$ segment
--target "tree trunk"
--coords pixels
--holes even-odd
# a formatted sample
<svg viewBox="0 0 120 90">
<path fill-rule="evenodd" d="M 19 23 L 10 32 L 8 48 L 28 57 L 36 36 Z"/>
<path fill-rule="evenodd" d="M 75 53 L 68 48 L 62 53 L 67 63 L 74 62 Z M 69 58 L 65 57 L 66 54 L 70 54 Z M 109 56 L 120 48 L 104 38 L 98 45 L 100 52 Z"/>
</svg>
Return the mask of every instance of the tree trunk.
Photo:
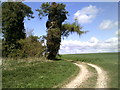
<svg viewBox="0 0 120 90">
<path fill-rule="evenodd" d="M 61 33 L 59 28 L 51 28 L 53 29 L 49 29 L 47 35 L 47 43 L 48 53 L 48 57 L 46 58 L 51 59 L 55 59 L 57 54 L 60 47 L 61 39 Z"/>
</svg>

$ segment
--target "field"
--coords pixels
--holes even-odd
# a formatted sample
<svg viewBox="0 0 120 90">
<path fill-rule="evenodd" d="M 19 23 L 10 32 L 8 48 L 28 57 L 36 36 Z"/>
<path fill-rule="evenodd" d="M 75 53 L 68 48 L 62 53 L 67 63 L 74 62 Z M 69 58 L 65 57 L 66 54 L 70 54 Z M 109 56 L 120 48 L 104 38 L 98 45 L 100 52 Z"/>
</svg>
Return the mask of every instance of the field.
<svg viewBox="0 0 120 90">
<path fill-rule="evenodd" d="M 67 61 L 68 60 L 78 61 L 82 62 L 86 62 L 91 63 L 97 65 L 101 67 L 106 71 L 108 72 L 109 81 L 108 83 L 108 87 L 111 88 L 117 88 L 118 86 L 118 53 L 100 53 L 96 54 L 76 54 L 62 55 L 61 58 L 62 60 L 55 61 L 49 60 L 44 59 L 46 58 L 39 58 L 21 59 L 16 59 L 18 60 L 12 59 L 3 59 L 3 73 L 2 71 L 3 77 L 3 88 L 45 88 L 60 87 L 65 84 L 77 75 L 79 68 L 71 62 Z M 83 83 L 83 87 L 87 87 L 87 85 L 94 87 L 96 82 L 97 76 L 95 75 L 97 75 L 94 69 L 90 67 L 87 68 L 94 73 L 93 77 L 90 77 L 93 79 L 89 79 L 87 82 Z"/>
<path fill-rule="evenodd" d="M 72 60 L 84 62 L 88 62 L 94 64 L 95 64 L 101 67 L 108 72 L 109 78 L 110 79 L 108 83 L 109 88 L 117 88 L 118 86 L 118 53 L 99 53 L 95 54 L 76 54 L 64 55 L 63 54 L 61 58 L 64 59 Z"/>
<path fill-rule="evenodd" d="M 30 60 L 24 60 L 18 59 L 20 60 L 10 59 L 6 59 L 8 60 L 3 60 L 3 73 L 2 71 L 3 77 L 3 88 L 51 88 L 56 86 L 60 86 L 58 85 L 65 82 L 63 81 L 67 81 L 68 79 L 73 77 L 73 75 L 77 74 L 78 70 L 79 70 L 77 66 L 76 66 L 70 62 L 62 60 L 58 61 L 42 60 L 39 59 L 35 60 L 36 59 Z"/>
</svg>

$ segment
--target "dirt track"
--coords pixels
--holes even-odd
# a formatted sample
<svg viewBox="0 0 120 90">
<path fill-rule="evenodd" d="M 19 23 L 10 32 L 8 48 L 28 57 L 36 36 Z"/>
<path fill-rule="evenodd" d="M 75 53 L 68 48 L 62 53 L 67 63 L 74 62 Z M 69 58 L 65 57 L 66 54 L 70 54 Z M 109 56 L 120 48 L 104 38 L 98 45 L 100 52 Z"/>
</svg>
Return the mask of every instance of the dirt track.
<svg viewBox="0 0 120 90">
<path fill-rule="evenodd" d="M 87 77 L 88 71 L 85 65 L 81 64 L 73 63 L 76 65 L 81 69 L 79 70 L 81 70 L 75 78 L 75 79 L 71 81 L 71 82 L 64 86 L 66 88 L 75 88 L 79 87 L 81 83 L 85 81 L 87 79 L 86 75 Z"/>
<path fill-rule="evenodd" d="M 80 68 L 80 72 L 78 74 L 72 81 L 62 87 L 65 88 L 77 88 L 84 82 L 88 79 L 90 74 L 88 69 L 85 67 L 89 66 L 94 68 L 97 72 L 97 80 L 96 84 L 94 88 L 107 88 L 107 80 L 108 76 L 107 78 L 107 72 L 105 71 L 100 67 L 96 65 L 88 63 L 73 63 L 76 65 Z"/>
<path fill-rule="evenodd" d="M 99 67 L 97 65 L 91 64 L 88 63 L 88 65 L 96 69 L 97 73 L 98 73 L 98 77 L 96 85 L 96 88 L 107 88 L 107 74 L 106 76 L 107 73 Z"/>
</svg>

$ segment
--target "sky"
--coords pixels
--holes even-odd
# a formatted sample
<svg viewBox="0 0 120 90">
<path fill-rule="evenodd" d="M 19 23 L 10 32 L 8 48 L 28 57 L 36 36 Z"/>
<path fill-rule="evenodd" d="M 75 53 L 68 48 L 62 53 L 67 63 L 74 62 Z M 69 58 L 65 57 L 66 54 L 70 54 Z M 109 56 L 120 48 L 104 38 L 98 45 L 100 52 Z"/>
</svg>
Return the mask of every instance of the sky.
<svg viewBox="0 0 120 90">
<path fill-rule="evenodd" d="M 69 13 L 69 16 L 67 16 L 67 20 L 65 22 L 73 23 L 75 20 L 76 19 L 79 24 L 83 27 L 82 31 L 90 31 L 86 33 L 80 36 L 79 36 L 75 33 L 71 35 L 63 40 L 62 40 L 59 52 L 61 54 L 72 54 L 89 53 L 93 53 L 112 52 L 117 52 L 118 50 L 118 33 L 120 33 L 120 30 L 118 30 L 118 3 L 116 2 L 61 2 L 65 4 L 66 4 L 66 9 Z M 46 35 L 46 28 L 45 24 L 47 20 L 47 17 L 45 17 L 41 20 L 39 19 L 38 14 L 38 12 L 34 10 L 37 9 L 39 9 L 41 4 L 43 4 L 40 2 L 24 2 L 24 4 L 28 5 L 32 10 L 34 12 L 33 16 L 35 16 L 35 18 L 30 20 L 25 19 L 25 27 L 27 31 L 27 33 L 32 32 L 33 34 L 34 35 L 39 36 Z"/>
</svg>

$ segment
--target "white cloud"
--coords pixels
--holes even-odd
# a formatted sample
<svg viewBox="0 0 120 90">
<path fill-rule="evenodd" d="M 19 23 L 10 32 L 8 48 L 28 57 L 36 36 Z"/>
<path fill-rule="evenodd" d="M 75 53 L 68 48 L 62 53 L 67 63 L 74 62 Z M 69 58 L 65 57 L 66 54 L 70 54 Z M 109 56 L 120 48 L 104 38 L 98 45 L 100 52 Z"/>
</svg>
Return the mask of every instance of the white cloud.
<svg viewBox="0 0 120 90">
<path fill-rule="evenodd" d="M 111 20 L 103 20 L 99 26 L 100 29 L 103 30 L 109 30 L 113 28 L 113 27 L 117 27 L 118 26 L 118 22 L 117 21 L 115 22 Z"/>
<path fill-rule="evenodd" d="M 96 6 L 89 5 L 88 7 L 85 7 L 80 10 L 77 11 L 74 15 L 74 19 L 76 20 L 81 24 L 88 23 L 92 22 L 92 21 L 96 16 L 99 10 L 96 8 Z"/>
<path fill-rule="evenodd" d="M 89 42 L 94 43 L 95 44 L 99 42 L 99 40 L 97 38 L 93 37 L 92 37 Z"/>
<path fill-rule="evenodd" d="M 118 43 L 118 38 L 116 37 L 115 37 L 105 40 L 105 43 Z"/>
<path fill-rule="evenodd" d="M 118 38 L 117 37 L 113 37 L 108 39 L 104 41 L 101 41 L 94 37 L 91 38 L 91 39 L 85 42 L 83 42 L 76 40 L 65 40 L 61 42 L 61 44 L 59 52 L 61 54 L 68 54 L 83 53 L 92 53 L 107 52 L 117 52 L 118 50 Z"/>
</svg>

